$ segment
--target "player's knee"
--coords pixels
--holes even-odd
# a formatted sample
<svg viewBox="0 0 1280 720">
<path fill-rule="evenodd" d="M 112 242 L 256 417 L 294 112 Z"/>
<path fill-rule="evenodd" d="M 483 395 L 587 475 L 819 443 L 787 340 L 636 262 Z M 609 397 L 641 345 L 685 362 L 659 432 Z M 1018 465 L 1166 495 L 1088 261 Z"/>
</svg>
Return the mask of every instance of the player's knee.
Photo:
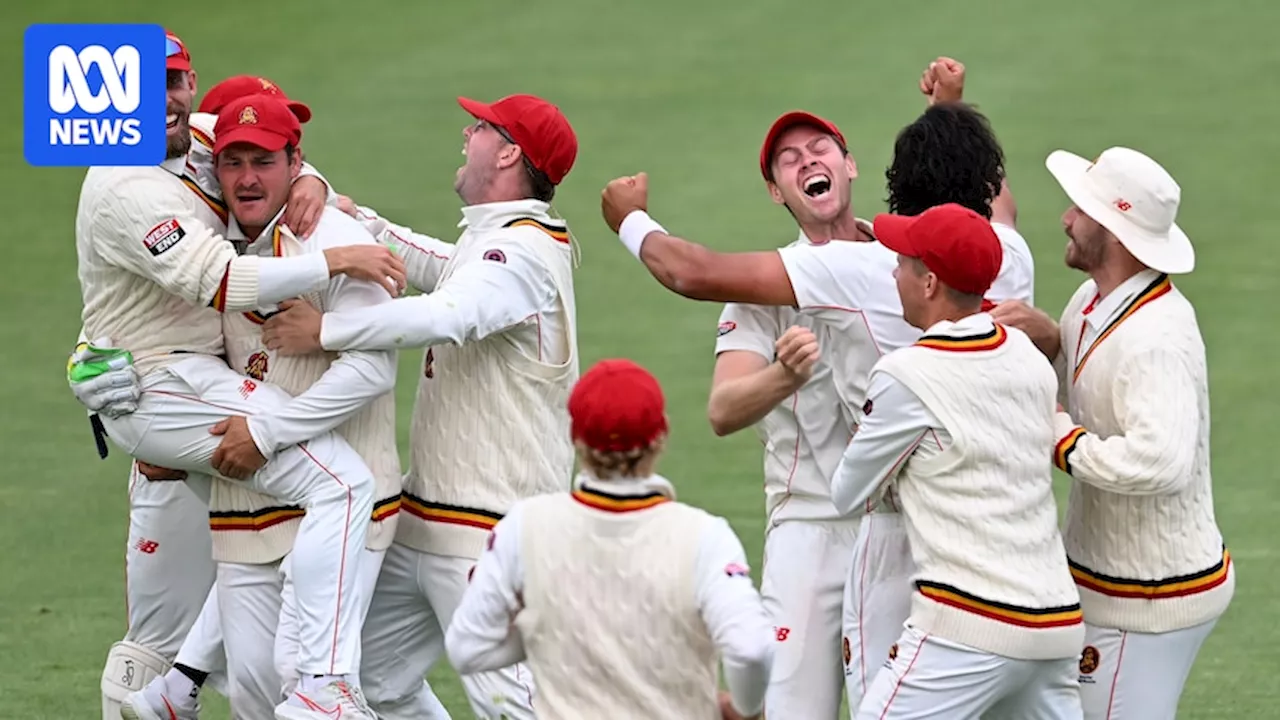
<svg viewBox="0 0 1280 720">
<path fill-rule="evenodd" d="M 171 663 L 164 657 L 155 651 L 136 643 L 125 640 L 115 643 L 111 648 L 107 657 L 100 683 L 103 697 L 104 719 L 117 720 L 120 706 L 129 693 L 140 690 L 157 677 L 167 672 Z"/>
</svg>

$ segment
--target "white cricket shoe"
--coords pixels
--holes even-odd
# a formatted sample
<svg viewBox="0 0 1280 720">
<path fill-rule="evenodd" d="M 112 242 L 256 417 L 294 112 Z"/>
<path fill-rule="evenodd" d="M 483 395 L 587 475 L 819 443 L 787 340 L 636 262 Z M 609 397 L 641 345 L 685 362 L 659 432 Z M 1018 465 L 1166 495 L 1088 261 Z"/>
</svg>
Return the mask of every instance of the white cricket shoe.
<svg viewBox="0 0 1280 720">
<path fill-rule="evenodd" d="M 368 706 L 360 689 L 342 681 L 335 681 L 311 691 L 303 691 L 300 686 L 292 692 L 284 703 L 277 706 L 275 710 L 275 720 L 376 720 L 376 716 Z"/>
<path fill-rule="evenodd" d="M 199 703 L 192 698 L 169 692 L 165 676 L 161 675 L 156 677 L 141 690 L 130 693 L 122 703 L 121 714 L 125 720 L 199 720 Z"/>
</svg>

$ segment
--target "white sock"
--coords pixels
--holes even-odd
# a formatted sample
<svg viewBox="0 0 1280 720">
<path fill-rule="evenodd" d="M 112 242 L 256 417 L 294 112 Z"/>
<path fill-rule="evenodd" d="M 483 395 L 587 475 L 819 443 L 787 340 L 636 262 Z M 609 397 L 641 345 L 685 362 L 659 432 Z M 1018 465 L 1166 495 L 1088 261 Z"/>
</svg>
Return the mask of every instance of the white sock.
<svg viewBox="0 0 1280 720">
<path fill-rule="evenodd" d="M 200 688 L 187 676 L 176 668 L 172 668 L 165 674 L 165 683 L 171 700 L 177 700 L 181 705 L 193 707 Z"/>
</svg>

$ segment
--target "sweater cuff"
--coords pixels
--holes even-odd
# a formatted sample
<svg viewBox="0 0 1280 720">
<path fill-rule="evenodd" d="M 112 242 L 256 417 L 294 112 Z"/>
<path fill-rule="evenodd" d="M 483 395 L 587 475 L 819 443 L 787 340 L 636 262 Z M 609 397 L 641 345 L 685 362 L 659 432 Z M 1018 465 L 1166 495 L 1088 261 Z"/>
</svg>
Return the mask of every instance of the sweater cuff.
<svg viewBox="0 0 1280 720">
<path fill-rule="evenodd" d="M 1067 413 L 1058 412 L 1054 420 L 1055 435 L 1059 438 L 1055 446 L 1053 460 L 1055 467 L 1071 475 L 1070 455 L 1074 452 L 1081 437 L 1085 435 L 1086 431 L 1083 427 L 1076 425 Z"/>
<path fill-rule="evenodd" d="M 255 255 L 244 255 L 234 258 L 228 266 L 221 296 L 214 307 L 220 311 L 232 311 L 247 310 L 256 307 L 259 293 L 261 268 L 261 258 Z"/>
</svg>

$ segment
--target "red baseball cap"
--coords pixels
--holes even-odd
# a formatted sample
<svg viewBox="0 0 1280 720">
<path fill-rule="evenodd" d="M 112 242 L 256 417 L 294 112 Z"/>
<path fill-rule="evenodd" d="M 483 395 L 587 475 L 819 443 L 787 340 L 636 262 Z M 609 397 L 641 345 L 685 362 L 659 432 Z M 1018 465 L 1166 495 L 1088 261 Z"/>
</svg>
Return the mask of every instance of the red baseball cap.
<svg viewBox="0 0 1280 720">
<path fill-rule="evenodd" d="M 932 207 L 918 216 L 878 215 L 874 221 L 874 232 L 881 244 L 900 254 L 918 259 L 946 285 L 961 292 L 978 295 L 986 293 L 999 274 L 1003 257 L 1002 246 L 990 222 L 978 213 L 953 203 Z"/>
<path fill-rule="evenodd" d="M 214 153 L 218 154 L 229 145 L 237 143 L 247 143 L 271 152 L 277 151 L 289 144 L 297 146 L 302 135 L 299 120 L 286 103 L 277 96 L 259 94 L 240 98 L 223 107 L 218 116 L 214 131 L 215 137 Z"/>
<path fill-rule="evenodd" d="M 578 147 L 576 136 L 568 121 L 556 106 L 536 96 L 524 94 L 509 95 L 491 104 L 461 97 L 457 98 L 461 107 L 474 117 L 500 127 L 519 145 L 534 167 L 546 175 L 553 184 L 558 185 L 570 171 L 576 158 Z"/>
<path fill-rule="evenodd" d="M 599 362 L 580 378 L 574 387 L 568 402 L 572 438 L 598 451 L 621 452 L 647 447 L 668 430 L 663 392 L 657 380 L 646 370 L 634 362 L 624 359 L 610 359 Z"/>
<path fill-rule="evenodd" d="M 311 110 L 306 104 L 288 99 L 287 94 L 277 85 L 264 77 L 249 75 L 239 75 L 225 79 L 214 86 L 208 91 L 198 107 L 198 111 L 203 113 L 218 114 L 223 107 L 234 100 L 251 95 L 260 94 L 275 96 L 284 101 L 297 117 L 300 123 L 307 123 L 312 117 Z"/>
<path fill-rule="evenodd" d="M 771 164 L 774 147 L 779 137 L 790 128 L 800 125 L 808 125 L 830 134 L 836 138 L 842 148 L 847 148 L 847 143 L 844 137 L 836 125 L 830 121 L 810 113 L 796 110 L 788 112 L 779 117 L 773 124 L 766 135 L 760 154 L 760 167 L 765 180 L 769 182 L 773 182 L 773 174 L 771 168 Z"/>
<path fill-rule="evenodd" d="M 190 71 L 192 66 L 190 55 L 181 39 L 171 31 L 166 30 L 166 70 Z"/>
</svg>

